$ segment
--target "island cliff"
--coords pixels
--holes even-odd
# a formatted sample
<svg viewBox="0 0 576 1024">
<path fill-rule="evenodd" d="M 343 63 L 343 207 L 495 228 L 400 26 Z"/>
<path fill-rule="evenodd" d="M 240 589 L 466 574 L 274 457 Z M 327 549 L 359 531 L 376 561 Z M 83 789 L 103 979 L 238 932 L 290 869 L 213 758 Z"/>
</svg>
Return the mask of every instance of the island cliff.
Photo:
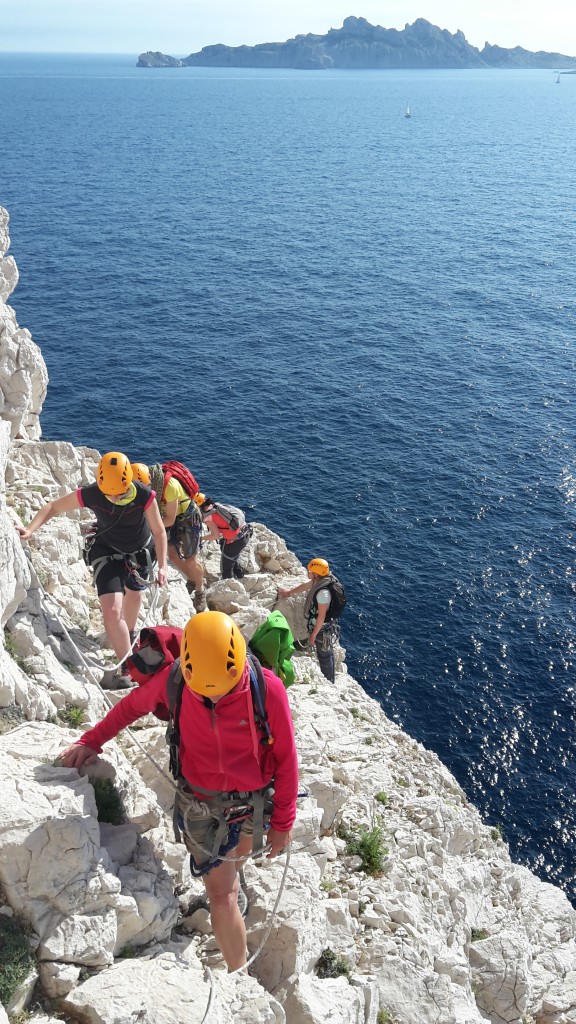
<svg viewBox="0 0 576 1024">
<path fill-rule="evenodd" d="M 511 68 L 576 68 L 576 57 L 540 51 L 533 53 L 520 47 L 508 49 L 486 43 L 482 51 L 469 44 L 461 30 L 453 34 L 421 18 L 399 30 L 372 25 L 365 18 L 347 17 L 340 29 L 331 29 L 324 35 L 299 35 L 287 41 L 235 47 L 219 44 L 207 46 L 181 60 L 151 51 L 140 55 L 137 64 L 142 67 L 202 66 L 313 69 L 376 69 L 473 68 L 478 67 Z"/>
<path fill-rule="evenodd" d="M 137 731 L 107 745 L 97 764 L 80 772 L 54 765 L 58 752 L 79 734 L 71 725 L 94 723 L 107 708 L 88 658 L 102 660 L 102 622 L 81 552 L 80 524 L 72 518 L 53 519 L 23 548 L 13 526 L 29 519 L 41 503 L 93 478 L 98 452 L 41 438 L 39 418 L 48 380 L 42 356 L 6 301 L 18 280 L 15 261 L 8 255 L 7 213 L 0 208 L 0 615 L 4 629 L 0 649 L 0 983 L 6 1008 L 16 1014 L 28 1005 L 32 1024 L 58 1024 L 55 1012 L 83 1022 L 173 1024 L 474 1024 L 576 1024 L 576 914 L 563 893 L 512 862 L 502 836 L 485 824 L 440 760 L 399 729 L 349 675 L 340 649 L 336 685 L 328 684 L 310 655 L 295 658 L 296 682 L 289 692 L 300 760 L 302 789 L 291 857 L 277 910 L 273 905 L 282 886 L 283 858 L 245 869 L 250 902 L 246 925 L 252 952 L 265 940 L 251 976 L 227 976 L 212 938 L 200 882 L 191 878 L 185 848 L 174 843 L 170 820 L 173 791 L 166 769 L 165 728 L 150 716 Z M 300 580 L 305 571 L 281 538 L 255 523 L 244 580 L 218 581 L 218 552 L 206 557 L 210 605 L 233 615 L 248 638 L 276 602 L 278 583 Z M 191 611 L 184 583 L 175 581 L 161 593 L 154 620 L 183 625 Z M 96 792 L 104 778 L 120 801 L 121 823 L 106 823 Z M 302 629 L 301 603 L 296 596 L 282 606 L 297 633 Z M 16 935 L 20 937 L 21 986 L 11 957 Z M 0 1024 L 8 1020 L 0 1005 Z"/>
</svg>

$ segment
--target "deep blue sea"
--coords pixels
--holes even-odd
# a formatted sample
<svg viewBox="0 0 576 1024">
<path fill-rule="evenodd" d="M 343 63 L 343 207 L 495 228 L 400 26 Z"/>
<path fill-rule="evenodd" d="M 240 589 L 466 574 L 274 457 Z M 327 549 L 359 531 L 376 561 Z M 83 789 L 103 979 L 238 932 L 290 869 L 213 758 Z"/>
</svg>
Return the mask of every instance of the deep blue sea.
<svg viewBox="0 0 576 1024">
<path fill-rule="evenodd" d="M 42 421 L 44 436 L 126 453 L 140 461 L 171 457 L 186 460 L 207 492 L 237 504 L 284 536 L 303 561 L 324 555 L 348 587 L 350 602 L 342 628 L 350 669 L 389 714 L 444 759 L 488 821 L 501 827 L 515 857 L 576 898 L 575 715 L 576 612 L 575 205 L 576 77 L 541 71 L 304 72 L 207 69 L 144 70 L 135 68 L 136 57 L 0 56 L 0 203 L 10 211 L 12 247 L 22 278 L 10 301 L 42 350 L 52 379 Z"/>
</svg>

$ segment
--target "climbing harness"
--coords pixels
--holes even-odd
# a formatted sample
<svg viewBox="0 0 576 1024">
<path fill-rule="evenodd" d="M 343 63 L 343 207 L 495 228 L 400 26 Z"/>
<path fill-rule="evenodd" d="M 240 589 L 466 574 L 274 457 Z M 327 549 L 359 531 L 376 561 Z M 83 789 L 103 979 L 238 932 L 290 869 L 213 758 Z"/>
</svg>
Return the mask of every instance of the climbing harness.
<svg viewBox="0 0 576 1024">
<path fill-rule="evenodd" d="M 272 815 L 274 787 L 270 784 L 261 789 L 247 792 L 222 792 L 207 790 L 181 779 L 179 785 L 175 802 L 173 824 L 177 841 L 183 841 L 191 855 L 190 870 L 193 877 L 200 877 L 221 864 L 227 854 L 238 845 L 243 822 L 252 818 L 252 856 L 261 856 L 264 849 L 264 837 L 267 826 L 265 821 Z M 200 850 L 208 859 L 199 865 L 195 861 Z M 195 831 L 201 831 L 203 835 L 202 844 L 193 838 Z M 206 827 L 207 818 L 211 819 L 210 827 Z M 197 799 L 199 793 L 204 799 Z"/>
<path fill-rule="evenodd" d="M 90 545 L 85 560 L 93 572 L 93 578 L 95 586 L 99 575 L 104 566 L 112 561 L 122 561 L 128 575 L 139 587 L 147 587 L 154 574 L 154 565 L 149 546 L 145 546 L 137 551 L 130 553 L 115 552 L 110 554 L 100 556 L 91 561 L 89 554 L 94 544 L 100 539 L 96 536 Z M 142 568 L 137 556 L 141 554 L 145 554 L 147 579 L 140 574 Z"/>
</svg>

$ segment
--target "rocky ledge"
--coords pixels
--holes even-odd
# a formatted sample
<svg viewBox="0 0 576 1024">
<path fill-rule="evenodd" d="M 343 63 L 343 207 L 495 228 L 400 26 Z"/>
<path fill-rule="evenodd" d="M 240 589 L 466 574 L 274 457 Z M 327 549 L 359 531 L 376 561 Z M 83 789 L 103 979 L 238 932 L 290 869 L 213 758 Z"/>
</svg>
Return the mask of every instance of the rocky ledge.
<svg viewBox="0 0 576 1024">
<path fill-rule="evenodd" d="M 222 44 L 209 45 L 181 60 L 151 52 L 140 55 L 137 66 L 146 67 L 212 66 L 227 67 L 288 68 L 305 70 L 340 69 L 380 69 L 469 68 L 482 67 L 505 68 L 576 68 L 576 57 L 541 51 L 535 53 L 519 47 L 505 48 L 486 43 L 482 51 L 468 43 L 462 31 L 451 33 L 420 18 L 400 31 L 370 24 L 366 19 L 351 16 L 345 19 L 340 29 L 330 29 L 325 35 L 302 34 L 283 42 L 273 42 L 232 47 Z"/>
<path fill-rule="evenodd" d="M 185 850 L 174 843 L 170 822 L 173 788 L 166 771 L 164 728 L 152 717 L 108 745 L 96 765 L 81 772 L 53 766 L 59 751 L 107 709 L 88 662 L 102 658 L 102 624 L 81 554 L 79 524 L 71 519 L 52 520 L 24 551 L 13 525 L 29 518 L 40 503 L 91 478 L 98 453 L 40 439 L 39 416 L 47 376 L 41 355 L 4 301 L 17 278 L 14 261 L 2 257 L 8 246 L 5 211 L 1 213 L 0 391 L 3 397 L 0 454 L 1 508 L 0 613 L 4 629 L 0 655 L 0 902 L 1 992 L 9 1014 L 27 1008 L 35 1024 L 57 1024 L 55 1014 L 83 1022 L 292 1024 L 576 1024 L 576 914 L 563 893 L 512 862 L 502 836 L 486 825 L 441 761 L 393 724 L 347 672 L 344 651 L 340 650 L 336 685 L 327 684 L 311 656 L 296 657 L 296 683 L 289 691 L 301 766 L 301 796 L 291 858 L 246 868 L 248 942 L 252 952 L 264 943 L 249 976 L 228 976 L 213 940 L 201 884 L 190 877 Z M 210 604 L 233 615 L 248 638 L 276 603 L 278 583 L 299 579 L 304 570 L 282 539 L 256 523 L 243 581 L 217 581 L 218 553 L 206 556 Z M 182 625 L 191 611 L 184 585 L 177 579 L 166 586 L 156 610 L 156 619 Z M 303 629 L 297 597 L 282 605 L 297 635 Z M 116 798 L 116 815 L 103 813 L 102 789 Z M 10 957 L 18 941 L 21 986 Z"/>
</svg>

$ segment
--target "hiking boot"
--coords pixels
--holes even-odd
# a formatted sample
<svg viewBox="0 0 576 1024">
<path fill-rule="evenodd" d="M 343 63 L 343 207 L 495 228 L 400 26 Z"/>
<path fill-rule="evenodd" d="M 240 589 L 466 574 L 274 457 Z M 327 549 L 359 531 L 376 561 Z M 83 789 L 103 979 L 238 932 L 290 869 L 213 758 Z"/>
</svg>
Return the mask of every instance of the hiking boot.
<svg viewBox="0 0 576 1024">
<path fill-rule="evenodd" d="M 243 567 L 238 563 L 234 563 L 233 570 L 233 575 L 235 579 L 242 579 L 245 574 Z"/>
<path fill-rule="evenodd" d="M 99 685 L 104 689 L 115 690 L 131 688 L 134 684 L 131 678 L 120 668 L 116 670 L 105 670 Z"/>
<path fill-rule="evenodd" d="M 206 593 L 205 589 L 195 591 L 193 598 L 193 605 L 196 612 L 199 613 L 206 611 L 207 608 Z"/>
</svg>

